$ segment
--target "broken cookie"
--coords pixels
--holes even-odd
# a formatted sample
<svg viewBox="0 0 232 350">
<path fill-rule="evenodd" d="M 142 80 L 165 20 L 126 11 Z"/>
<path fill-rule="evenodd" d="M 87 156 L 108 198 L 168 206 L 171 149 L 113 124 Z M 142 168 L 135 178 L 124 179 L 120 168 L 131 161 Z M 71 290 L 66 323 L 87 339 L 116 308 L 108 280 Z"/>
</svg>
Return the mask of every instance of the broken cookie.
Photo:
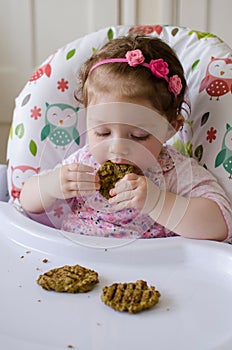
<svg viewBox="0 0 232 350">
<path fill-rule="evenodd" d="M 48 290 L 53 290 L 57 292 L 78 293 L 83 293 L 92 290 L 95 284 L 99 282 L 98 277 L 98 273 L 90 269 L 83 267 L 79 265 L 71 266 L 66 265 L 59 268 L 54 268 L 39 276 L 37 283 L 45 289 Z"/>
<path fill-rule="evenodd" d="M 135 172 L 134 171 L 134 166 L 129 164 L 117 164 L 110 161 L 107 161 L 102 164 L 97 173 L 100 179 L 100 193 L 107 199 L 111 198 L 110 197 L 109 191 L 113 188 L 115 187 L 116 182 L 123 178 L 126 174 Z"/>
</svg>

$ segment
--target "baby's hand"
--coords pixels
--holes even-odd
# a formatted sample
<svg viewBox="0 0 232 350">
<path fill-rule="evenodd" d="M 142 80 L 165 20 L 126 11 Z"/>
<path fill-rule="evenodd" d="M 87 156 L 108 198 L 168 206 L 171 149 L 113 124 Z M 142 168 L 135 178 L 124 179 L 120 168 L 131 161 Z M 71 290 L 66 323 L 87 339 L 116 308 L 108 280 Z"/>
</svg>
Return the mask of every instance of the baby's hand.
<svg viewBox="0 0 232 350">
<path fill-rule="evenodd" d="M 71 164 L 63 165 L 62 166 L 52 171 L 48 174 L 48 191 L 50 195 L 54 198 L 61 199 L 67 199 L 83 195 L 88 195 L 100 189 L 100 184 L 98 176 L 93 174 L 94 168 L 90 167 L 90 166 L 78 163 Z"/>
<path fill-rule="evenodd" d="M 116 183 L 115 188 L 110 191 L 111 198 L 109 199 L 109 203 L 114 205 L 116 210 L 120 210 L 126 208 L 133 208 L 139 211 L 144 214 L 149 214 L 153 210 L 156 205 L 160 195 L 160 189 L 150 180 L 143 176 L 137 175 L 133 173 L 125 175 L 123 179 L 122 179 Z"/>
</svg>

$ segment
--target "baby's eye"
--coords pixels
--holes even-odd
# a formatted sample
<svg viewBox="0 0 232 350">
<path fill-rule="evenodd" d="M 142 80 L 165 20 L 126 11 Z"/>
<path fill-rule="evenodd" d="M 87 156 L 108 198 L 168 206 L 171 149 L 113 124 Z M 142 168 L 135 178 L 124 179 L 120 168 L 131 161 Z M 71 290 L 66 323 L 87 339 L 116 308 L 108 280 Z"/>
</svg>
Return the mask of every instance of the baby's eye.
<svg viewBox="0 0 232 350">
<path fill-rule="evenodd" d="M 95 135 L 99 137 L 105 137 L 110 135 L 110 132 L 109 131 L 103 132 L 101 132 L 95 131 Z"/>
<path fill-rule="evenodd" d="M 151 136 L 148 134 L 144 135 L 140 135 L 142 136 L 136 135 L 131 135 L 131 138 L 138 141 L 145 141 L 146 140 Z"/>
</svg>

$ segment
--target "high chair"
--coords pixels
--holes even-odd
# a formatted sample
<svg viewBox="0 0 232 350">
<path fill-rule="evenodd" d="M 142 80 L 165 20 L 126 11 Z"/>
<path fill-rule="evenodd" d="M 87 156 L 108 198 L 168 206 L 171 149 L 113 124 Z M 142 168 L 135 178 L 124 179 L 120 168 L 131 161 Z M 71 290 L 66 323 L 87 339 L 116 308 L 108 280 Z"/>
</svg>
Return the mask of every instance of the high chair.
<svg viewBox="0 0 232 350">
<path fill-rule="evenodd" d="M 232 201 L 232 120 L 231 116 L 232 88 L 232 49 L 215 35 L 177 26 L 161 25 L 145 26 L 124 26 L 108 27 L 80 38 L 55 51 L 39 66 L 17 98 L 9 137 L 7 154 L 8 168 L 0 168 L 0 201 L 1 242 L 0 246 L 2 286 L 1 290 L 0 343 L 4 349 L 12 350 L 16 348 L 42 350 L 73 348 L 77 349 L 139 349 L 151 346 L 160 349 L 195 349 L 231 350 L 232 338 L 230 329 L 232 280 L 232 256 L 231 245 L 215 242 L 192 240 L 176 237 L 164 239 L 127 241 L 127 240 L 76 236 L 39 224 L 24 216 L 19 203 L 19 195 L 24 182 L 32 175 L 53 167 L 85 143 L 85 120 L 83 115 L 79 115 L 74 95 L 78 82 L 78 72 L 83 62 L 96 50 L 109 40 L 133 32 L 159 37 L 168 43 L 176 52 L 183 66 L 188 84 L 188 94 L 186 98 L 191 104 L 191 113 L 186 110 L 184 127 L 168 142 L 187 156 L 194 157 L 216 177 Z M 101 287 L 106 284 L 137 279 L 145 279 L 160 288 L 161 298 L 157 307 L 138 316 L 121 314 L 109 309 L 100 301 Z M 70 295 L 44 291 L 36 283 L 37 276 L 51 268 L 64 265 L 80 264 L 99 271 L 100 284 L 91 293 L 82 295 Z M 67 115 L 71 115 L 66 125 Z"/>
</svg>

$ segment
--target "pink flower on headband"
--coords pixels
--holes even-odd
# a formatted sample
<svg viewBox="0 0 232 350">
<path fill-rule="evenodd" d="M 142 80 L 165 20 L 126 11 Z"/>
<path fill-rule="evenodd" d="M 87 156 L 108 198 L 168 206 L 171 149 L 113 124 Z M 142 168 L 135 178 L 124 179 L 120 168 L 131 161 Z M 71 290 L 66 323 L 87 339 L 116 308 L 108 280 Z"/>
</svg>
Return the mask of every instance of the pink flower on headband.
<svg viewBox="0 0 232 350">
<path fill-rule="evenodd" d="M 136 50 L 130 51 L 127 52 L 125 57 L 126 57 L 127 60 L 129 65 L 133 67 L 137 67 L 136 66 L 143 63 L 145 59 L 141 51 L 142 50 L 137 49 Z"/>
<path fill-rule="evenodd" d="M 182 87 L 182 83 L 180 78 L 177 74 L 169 78 L 168 76 L 169 72 L 168 63 L 161 58 L 155 60 L 151 60 L 150 63 L 146 63 L 143 55 L 141 50 L 137 49 L 136 50 L 128 51 L 125 56 L 125 58 L 111 58 L 100 61 L 94 64 L 90 69 L 89 74 L 95 69 L 100 66 L 104 64 L 113 63 L 119 63 L 124 62 L 128 64 L 129 66 L 134 67 L 141 65 L 151 70 L 151 73 L 158 78 L 165 79 L 168 84 L 168 90 L 176 96 L 181 92 Z"/>
<path fill-rule="evenodd" d="M 179 92 L 180 94 L 182 88 L 182 84 L 181 80 L 178 75 L 175 75 L 169 78 L 168 91 L 169 89 L 169 91 L 174 93 L 175 96 L 179 95 Z"/>
<path fill-rule="evenodd" d="M 166 63 L 161 57 L 160 59 L 152 60 L 151 59 L 150 63 L 149 63 L 152 74 L 156 76 L 158 78 L 165 78 L 163 79 L 168 80 L 167 76 L 169 72 L 168 65 L 167 61 Z"/>
</svg>

